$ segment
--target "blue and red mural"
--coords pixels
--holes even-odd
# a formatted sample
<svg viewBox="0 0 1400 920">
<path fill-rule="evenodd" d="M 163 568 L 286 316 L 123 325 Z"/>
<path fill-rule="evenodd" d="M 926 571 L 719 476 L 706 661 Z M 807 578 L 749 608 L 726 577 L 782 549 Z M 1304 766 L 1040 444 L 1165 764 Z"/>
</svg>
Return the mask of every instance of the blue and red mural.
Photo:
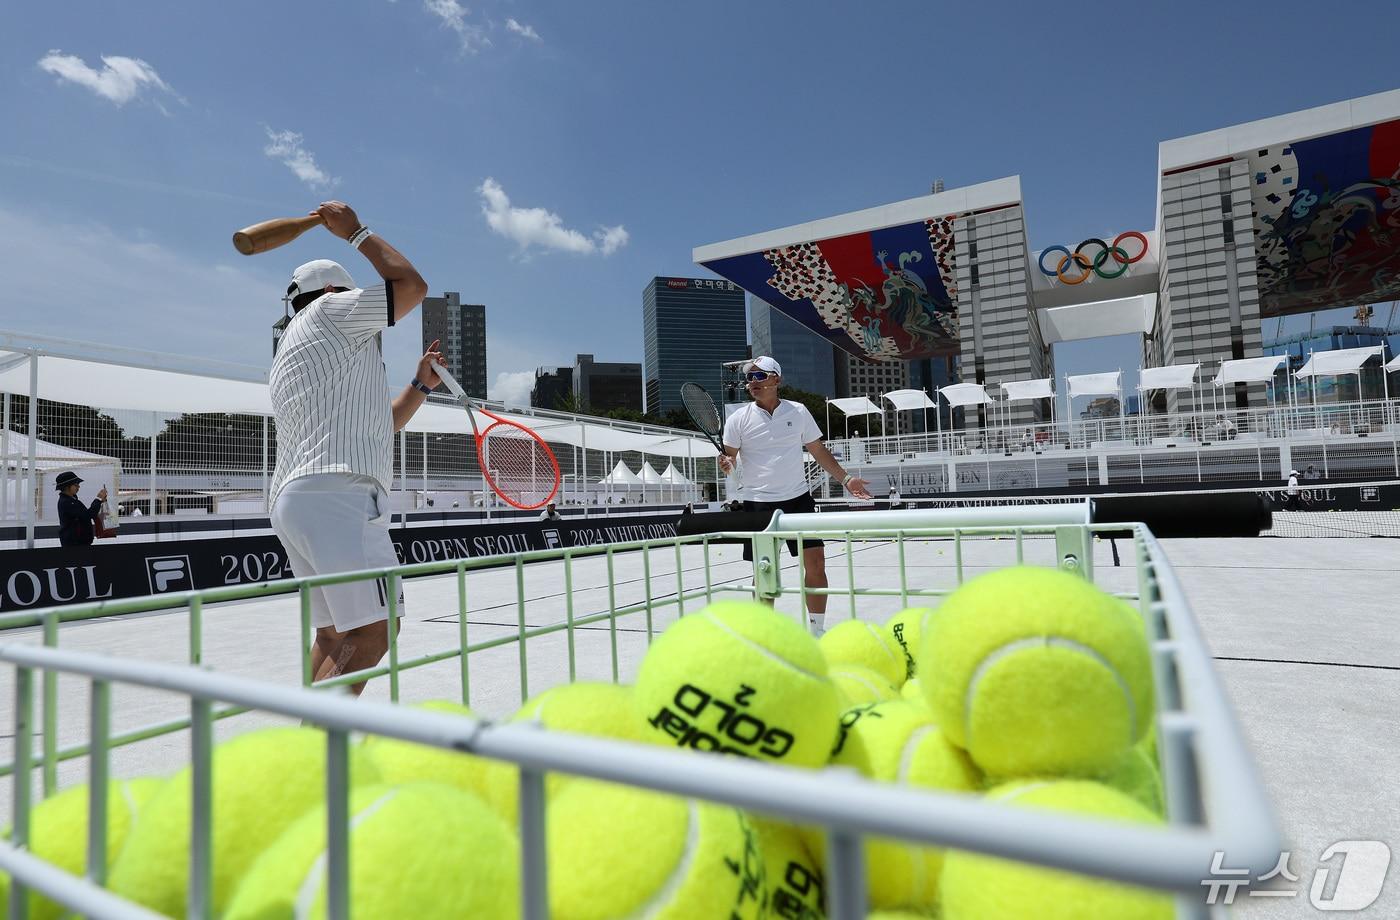
<svg viewBox="0 0 1400 920">
<path fill-rule="evenodd" d="M 706 262 L 704 266 L 766 300 L 771 305 L 857 357 L 912 359 L 954 353 L 959 349 L 952 215 Z"/>
<path fill-rule="evenodd" d="M 1250 156 L 1261 315 L 1269 316 L 1349 304 L 1374 302 L 1400 297 L 1400 120 L 1261 150 Z"/>
</svg>

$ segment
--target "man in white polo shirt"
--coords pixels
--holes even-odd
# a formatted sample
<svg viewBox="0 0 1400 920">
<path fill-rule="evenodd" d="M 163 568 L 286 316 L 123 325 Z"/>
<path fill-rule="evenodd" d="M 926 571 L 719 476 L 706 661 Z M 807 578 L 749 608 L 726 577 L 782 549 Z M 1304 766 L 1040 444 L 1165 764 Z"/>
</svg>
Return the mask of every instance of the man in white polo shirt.
<svg viewBox="0 0 1400 920">
<path fill-rule="evenodd" d="M 271 524 L 287 553 L 294 575 L 303 576 L 394 566 L 399 563 L 388 530 L 393 439 L 440 381 L 432 365 L 442 359 L 435 342 L 418 364 L 416 379 L 390 401 L 379 333 L 411 313 L 429 288 L 412 264 L 385 241 L 362 226 L 352 208 L 332 200 L 311 213 L 320 215 L 330 233 L 346 240 L 369 261 L 383 282 L 361 290 L 341 265 L 324 259 L 298 266 L 287 292 L 294 312 L 279 341 L 268 379 L 278 435 L 276 465 L 270 489 Z M 375 666 L 388 649 L 388 600 L 386 579 L 317 587 L 311 590 L 312 620 L 317 632 L 311 653 L 313 680 L 323 680 Z M 396 609 L 401 618 L 404 608 L 401 592 Z M 352 687 L 356 695 L 363 690 L 363 682 Z"/>
<path fill-rule="evenodd" d="M 746 511 L 814 512 L 816 507 L 805 478 L 803 448 L 856 498 L 870 499 L 866 480 L 847 473 L 825 447 L 819 427 L 806 407 L 794 401 L 780 399 L 781 367 L 772 357 L 764 356 L 756 358 L 746 367 L 747 390 L 754 401 L 735 411 L 726 421 L 723 434 L 724 453 L 719 462 L 726 475 L 735 467 L 733 457 L 739 457 L 739 487 Z M 804 585 L 810 589 L 825 589 L 828 585 L 822 540 L 803 540 Z M 807 605 L 812 631 L 818 635 L 823 632 L 827 595 L 808 594 Z M 797 555 L 796 541 L 787 541 L 790 554 Z M 751 546 L 746 545 L 744 559 L 751 559 Z"/>
</svg>

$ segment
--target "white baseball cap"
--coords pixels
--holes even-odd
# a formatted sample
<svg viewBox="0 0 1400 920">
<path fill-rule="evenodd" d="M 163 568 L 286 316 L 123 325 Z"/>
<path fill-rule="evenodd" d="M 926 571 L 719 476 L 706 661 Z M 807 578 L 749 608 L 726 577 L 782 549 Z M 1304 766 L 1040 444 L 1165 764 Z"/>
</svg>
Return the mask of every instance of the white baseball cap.
<svg viewBox="0 0 1400 920">
<path fill-rule="evenodd" d="M 752 360 L 749 366 L 749 370 L 760 370 L 772 374 L 781 376 L 781 368 L 778 362 L 770 356 L 761 356 Z"/>
<path fill-rule="evenodd" d="M 337 288 L 353 289 L 356 287 L 348 271 L 339 264 L 331 260 L 319 259 L 302 264 L 295 269 L 287 293 L 294 298 L 300 294 L 323 291 L 328 285 Z"/>
</svg>

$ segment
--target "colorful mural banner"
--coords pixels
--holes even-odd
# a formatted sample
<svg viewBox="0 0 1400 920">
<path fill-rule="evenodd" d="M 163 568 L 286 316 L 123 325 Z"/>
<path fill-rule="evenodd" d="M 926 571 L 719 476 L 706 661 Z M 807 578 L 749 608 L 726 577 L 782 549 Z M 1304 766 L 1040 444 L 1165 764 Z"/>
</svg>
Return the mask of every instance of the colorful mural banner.
<svg viewBox="0 0 1400 920">
<path fill-rule="evenodd" d="M 704 266 L 756 294 L 777 309 L 856 356 L 880 359 L 913 359 L 957 353 L 959 344 L 953 224 L 953 214 L 869 231 L 795 244 L 707 262 Z"/>
<path fill-rule="evenodd" d="M 1265 317 L 1355 303 L 1371 303 L 1400 297 L 1400 120 L 1259 150 L 1250 159 L 1261 315 Z"/>
</svg>

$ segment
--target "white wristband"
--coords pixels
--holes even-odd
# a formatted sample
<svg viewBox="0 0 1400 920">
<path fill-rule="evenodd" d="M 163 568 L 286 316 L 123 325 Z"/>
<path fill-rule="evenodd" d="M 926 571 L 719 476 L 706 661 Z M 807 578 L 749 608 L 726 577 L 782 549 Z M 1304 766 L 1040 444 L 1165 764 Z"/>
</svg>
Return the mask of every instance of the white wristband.
<svg viewBox="0 0 1400 920">
<path fill-rule="evenodd" d="M 372 231 L 368 227 L 362 227 L 356 231 L 348 241 L 351 246 L 357 250 L 362 246 L 363 242 L 373 235 Z"/>
<path fill-rule="evenodd" d="M 850 481 L 854 478 L 854 474 L 848 472 L 843 479 L 841 484 L 844 487 L 848 485 Z"/>
</svg>

